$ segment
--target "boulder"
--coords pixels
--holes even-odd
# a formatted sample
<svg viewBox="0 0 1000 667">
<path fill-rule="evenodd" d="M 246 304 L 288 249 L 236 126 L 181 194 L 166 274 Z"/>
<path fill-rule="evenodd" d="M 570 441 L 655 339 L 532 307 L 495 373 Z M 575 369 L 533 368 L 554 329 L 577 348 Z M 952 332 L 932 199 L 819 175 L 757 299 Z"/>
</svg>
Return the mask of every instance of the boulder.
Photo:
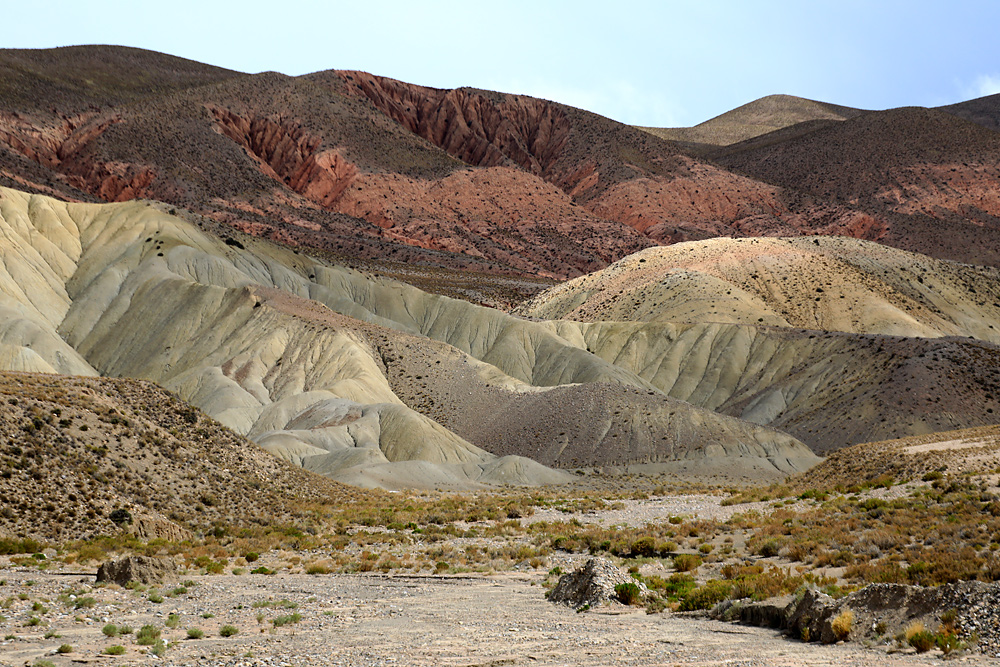
<svg viewBox="0 0 1000 667">
<path fill-rule="evenodd" d="M 603 558 L 593 558 L 588 560 L 582 568 L 562 576 L 547 596 L 550 601 L 567 605 L 579 609 L 586 607 L 593 608 L 616 599 L 615 587 L 619 584 L 628 583 L 636 584 L 644 594 L 648 589 L 620 568 Z"/>
<path fill-rule="evenodd" d="M 173 562 L 165 559 L 142 556 L 128 556 L 117 560 L 107 561 L 98 568 L 96 582 L 111 582 L 123 586 L 132 581 L 147 585 L 161 582 L 168 575 L 174 572 L 175 566 Z"/>
</svg>

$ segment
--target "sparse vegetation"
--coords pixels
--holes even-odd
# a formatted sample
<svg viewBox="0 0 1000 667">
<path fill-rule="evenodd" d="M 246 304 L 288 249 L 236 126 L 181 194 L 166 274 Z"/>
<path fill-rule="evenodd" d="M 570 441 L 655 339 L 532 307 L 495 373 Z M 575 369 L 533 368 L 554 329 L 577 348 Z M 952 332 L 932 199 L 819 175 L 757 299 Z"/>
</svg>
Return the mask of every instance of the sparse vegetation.
<svg viewBox="0 0 1000 667">
<path fill-rule="evenodd" d="M 148 624 L 142 626 L 136 634 L 136 643 L 139 645 L 150 646 L 155 644 L 161 638 L 161 631 L 153 625 Z"/>
<path fill-rule="evenodd" d="M 615 593 L 617 598 L 622 604 L 629 605 L 636 605 L 642 600 L 641 591 L 638 585 L 634 583 L 628 582 L 615 585 Z"/>
<path fill-rule="evenodd" d="M 831 628 L 835 638 L 839 641 L 844 641 L 848 639 L 852 629 L 854 618 L 853 612 L 849 609 L 843 611 L 831 620 Z"/>
</svg>

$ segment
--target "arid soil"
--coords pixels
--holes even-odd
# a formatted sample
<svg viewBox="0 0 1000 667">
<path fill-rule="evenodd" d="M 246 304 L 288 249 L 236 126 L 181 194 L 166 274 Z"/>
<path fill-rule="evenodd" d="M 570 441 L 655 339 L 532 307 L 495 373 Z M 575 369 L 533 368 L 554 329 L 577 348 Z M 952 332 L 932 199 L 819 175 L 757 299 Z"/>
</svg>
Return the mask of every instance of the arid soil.
<svg viewBox="0 0 1000 667">
<path fill-rule="evenodd" d="M 130 589 L 95 583 L 96 565 L 60 565 L 45 571 L 12 565 L 9 558 L 0 559 L 0 600 L 4 600 L 0 625 L 0 666 L 31 665 L 45 659 L 58 666 L 74 664 L 249 665 L 720 665 L 939 665 L 940 653 L 917 655 L 885 645 L 866 647 L 851 641 L 834 645 L 804 644 L 768 629 L 725 623 L 687 614 L 651 613 L 614 603 L 581 613 L 545 600 L 545 570 L 518 566 L 513 572 L 446 574 L 304 574 L 302 564 L 323 554 L 273 550 L 254 563 L 278 571 L 272 575 L 245 573 L 248 567 L 216 576 L 178 570 L 158 587 Z M 732 509 L 719 506 L 719 498 L 692 495 L 626 504 L 611 514 L 590 515 L 593 520 L 639 524 L 679 513 L 720 518 Z M 147 623 L 159 629 L 164 643 L 158 659 L 147 653 L 151 647 L 137 645 L 136 632 Z M 557 559 L 564 571 L 580 565 L 588 556 L 564 554 Z M 129 634 L 109 637 L 101 631 L 108 624 L 131 627 Z M 962 656 L 963 664 L 984 665 L 990 662 L 976 653 Z M 105 655 L 108 646 L 123 646 L 122 656 Z M 222 638 L 221 627 L 234 626 L 239 633 Z"/>
<path fill-rule="evenodd" d="M 97 600 L 95 606 L 84 611 L 55 607 L 45 627 L 23 627 L 23 613 L 14 614 L 0 626 L 8 638 L 0 642 L 0 665 L 21 666 L 44 658 L 56 665 L 82 664 L 239 665 L 666 665 L 932 665 L 941 663 L 940 655 L 887 654 L 885 648 L 865 648 L 853 643 L 828 646 L 789 641 L 776 631 L 666 613 L 651 615 L 620 605 L 582 613 L 547 601 L 536 574 L 416 576 L 346 575 L 192 576 L 188 593 L 155 605 L 143 596 L 118 587 L 94 588 L 91 574 L 43 574 L 8 571 L 4 594 L 27 591 L 33 597 L 54 597 L 70 586 Z M 159 627 L 168 646 L 161 660 L 143 654 L 133 635 L 110 639 L 100 632 L 105 623 L 128 624 L 136 630 L 147 623 Z M 276 627 L 273 619 L 297 612 L 301 621 Z M 112 644 L 127 648 L 119 658 L 100 654 Z M 169 613 L 178 613 L 181 622 L 176 629 L 163 628 Z M 238 635 L 220 638 L 219 629 L 226 624 L 239 628 Z M 967 656 L 962 664 L 991 664 L 982 656 Z M 188 628 L 202 629 L 203 639 L 187 639 Z M 298 606 L 294 609 L 259 605 L 284 601 Z M 63 643 L 74 649 L 65 655 L 53 653 Z M 60 636 L 42 639 L 51 630 Z M 28 576 L 38 583 L 24 586 Z"/>
</svg>

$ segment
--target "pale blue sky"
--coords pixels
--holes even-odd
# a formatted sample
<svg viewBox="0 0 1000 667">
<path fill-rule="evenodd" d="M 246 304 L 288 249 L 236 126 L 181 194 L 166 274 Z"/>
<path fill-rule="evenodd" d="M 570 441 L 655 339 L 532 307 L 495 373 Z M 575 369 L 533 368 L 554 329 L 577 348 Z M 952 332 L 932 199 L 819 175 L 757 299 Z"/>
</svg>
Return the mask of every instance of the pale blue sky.
<svg viewBox="0 0 1000 667">
<path fill-rule="evenodd" d="M 627 123 L 664 126 L 691 125 L 767 94 L 785 93 L 851 106 L 878 109 L 909 105 L 935 106 L 1000 92 L 1000 2 L 983 0 L 941 2 L 884 0 L 718 2 L 674 1 L 565 2 L 523 1 L 485 3 L 471 1 L 244 2 L 239 4 L 184 0 L 166 2 L 37 0 L 5 4 L 2 48 L 36 48 L 99 43 L 120 44 L 156 50 L 246 72 L 273 70 L 293 75 L 326 69 L 359 69 L 433 87 L 472 86 L 538 96 L 582 107 Z"/>
</svg>

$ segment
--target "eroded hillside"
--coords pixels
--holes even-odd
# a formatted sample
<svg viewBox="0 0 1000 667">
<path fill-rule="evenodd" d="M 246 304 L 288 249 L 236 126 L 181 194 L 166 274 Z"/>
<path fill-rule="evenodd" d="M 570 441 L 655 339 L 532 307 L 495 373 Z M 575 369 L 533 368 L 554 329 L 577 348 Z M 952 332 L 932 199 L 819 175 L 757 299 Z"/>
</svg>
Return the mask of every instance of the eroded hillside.
<svg viewBox="0 0 1000 667">
<path fill-rule="evenodd" d="M 106 206 L 65 203 L 6 190 L 0 202 L 9 261 L 4 299 L 10 311 L 9 353 L 26 370 L 69 370 L 154 380 L 275 454 L 340 480 L 383 486 L 553 482 L 565 478 L 525 456 L 561 467 L 703 461 L 715 469 L 732 460 L 734 474 L 773 475 L 810 466 L 817 459 L 792 437 L 667 398 L 644 379 L 569 343 L 549 327 L 322 262 L 245 237 L 224 242 L 146 202 Z M 477 421 L 487 412 L 505 404 L 518 428 L 486 430 Z M 622 430 L 617 413 L 633 413 L 632 425 Z M 582 383 L 596 388 L 602 400 L 591 389 L 561 388 Z"/>
</svg>

